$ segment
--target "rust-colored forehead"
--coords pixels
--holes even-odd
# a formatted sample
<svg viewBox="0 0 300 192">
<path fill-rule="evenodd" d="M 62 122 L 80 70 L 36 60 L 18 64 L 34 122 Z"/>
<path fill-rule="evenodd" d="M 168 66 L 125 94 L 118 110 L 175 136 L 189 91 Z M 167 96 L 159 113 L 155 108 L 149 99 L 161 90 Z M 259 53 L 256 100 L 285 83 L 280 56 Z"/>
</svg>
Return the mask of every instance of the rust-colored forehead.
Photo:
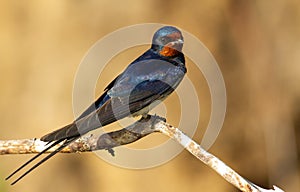
<svg viewBox="0 0 300 192">
<path fill-rule="evenodd" d="M 174 39 L 181 39 L 182 37 L 181 33 L 177 32 L 173 32 L 173 33 L 167 35 L 169 38 Z"/>
</svg>

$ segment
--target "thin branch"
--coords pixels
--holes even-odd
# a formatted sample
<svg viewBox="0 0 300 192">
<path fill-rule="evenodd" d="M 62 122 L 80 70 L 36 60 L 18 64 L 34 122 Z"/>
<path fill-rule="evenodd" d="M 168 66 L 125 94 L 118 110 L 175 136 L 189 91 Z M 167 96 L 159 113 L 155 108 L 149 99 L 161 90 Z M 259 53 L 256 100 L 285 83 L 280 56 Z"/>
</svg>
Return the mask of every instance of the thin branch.
<svg viewBox="0 0 300 192">
<path fill-rule="evenodd" d="M 264 189 L 250 182 L 242 177 L 216 157 L 206 151 L 198 144 L 178 129 L 165 122 L 165 119 L 157 116 L 152 116 L 148 115 L 148 116 L 125 128 L 120 130 L 107 133 L 100 136 L 96 136 L 92 135 L 84 136 L 72 143 L 60 152 L 66 153 L 85 152 L 105 149 L 112 153 L 113 153 L 112 148 L 134 142 L 154 132 L 160 132 L 175 140 L 188 150 L 189 152 L 214 170 L 226 180 L 244 192 L 284 192 L 274 185 L 274 189 Z M 45 149 L 46 143 L 37 139 L 26 139 L 22 140 L 14 140 L 0 141 L 0 155 L 9 154 L 21 154 L 38 153 Z M 55 147 L 55 148 L 48 151 L 48 153 L 54 151 L 60 144 Z"/>
<path fill-rule="evenodd" d="M 168 136 L 174 139 L 182 145 L 187 150 L 193 155 L 210 167 L 220 175 L 227 181 L 239 189 L 244 192 L 285 192 L 274 185 L 274 189 L 264 189 L 252 183 L 245 179 L 225 164 L 219 159 L 213 155 L 204 150 L 201 146 L 191 139 L 180 130 L 167 123 L 163 122 L 158 122 L 160 123 L 155 124 L 155 129 Z"/>
</svg>

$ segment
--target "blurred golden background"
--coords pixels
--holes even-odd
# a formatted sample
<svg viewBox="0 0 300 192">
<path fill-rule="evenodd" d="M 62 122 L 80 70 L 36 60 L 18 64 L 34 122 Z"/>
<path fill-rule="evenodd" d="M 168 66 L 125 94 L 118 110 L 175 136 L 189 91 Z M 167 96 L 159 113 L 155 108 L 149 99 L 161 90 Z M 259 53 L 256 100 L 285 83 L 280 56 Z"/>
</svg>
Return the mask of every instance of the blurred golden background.
<svg viewBox="0 0 300 192">
<path fill-rule="evenodd" d="M 163 23 L 176 26 L 193 34 L 203 42 L 215 57 L 221 69 L 226 84 L 228 105 L 223 129 L 210 151 L 250 181 L 267 188 L 274 184 L 287 191 L 300 191 L 299 163 L 300 145 L 300 37 L 300 4 L 297 0 L 279 1 L 252 1 L 248 0 L 206 1 L 169 1 L 141 1 L 135 0 L 128 2 L 86 0 L 88 1 L 34 1 L 30 3 L 21 1 L 0 1 L 0 91 L 1 140 L 39 137 L 73 120 L 72 101 L 73 82 L 78 65 L 89 48 L 102 37 L 122 27 L 142 23 Z M 131 191 L 208 191 L 212 192 L 229 191 L 239 191 L 184 150 L 179 156 L 159 167 L 143 170 L 133 170 L 116 167 L 105 162 L 92 153 L 78 154 L 60 154 L 32 173 L 15 186 L 11 187 L 3 178 L 28 159 L 31 155 L 8 155 L 0 157 L 0 191 L 60 192 L 71 191 Z M 128 57 L 124 56 L 119 68 L 113 69 L 113 76 L 108 76 L 100 82 L 96 92 L 100 93 L 106 84 L 131 61 L 143 52 L 142 48 L 135 53 L 131 52 Z M 210 105 L 205 103 L 201 111 L 200 125 L 194 139 L 199 142 L 209 117 Z M 195 81 L 205 81 L 195 70 L 188 70 L 188 76 Z M 211 102 L 206 87 L 200 103 Z M 160 135 L 156 134 L 143 139 L 140 143 L 149 143 Z M 192 67 L 188 60 L 187 67 Z"/>
</svg>

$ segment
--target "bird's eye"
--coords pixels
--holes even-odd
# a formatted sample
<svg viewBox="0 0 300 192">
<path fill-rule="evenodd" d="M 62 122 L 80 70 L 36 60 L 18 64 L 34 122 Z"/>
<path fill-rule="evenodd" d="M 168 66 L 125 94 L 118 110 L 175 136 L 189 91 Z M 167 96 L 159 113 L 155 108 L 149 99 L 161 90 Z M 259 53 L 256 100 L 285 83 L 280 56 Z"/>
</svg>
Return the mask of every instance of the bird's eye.
<svg viewBox="0 0 300 192">
<path fill-rule="evenodd" d="M 162 37 L 161 40 L 164 44 L 167 40 L 165 37 Z"/>
</svg>

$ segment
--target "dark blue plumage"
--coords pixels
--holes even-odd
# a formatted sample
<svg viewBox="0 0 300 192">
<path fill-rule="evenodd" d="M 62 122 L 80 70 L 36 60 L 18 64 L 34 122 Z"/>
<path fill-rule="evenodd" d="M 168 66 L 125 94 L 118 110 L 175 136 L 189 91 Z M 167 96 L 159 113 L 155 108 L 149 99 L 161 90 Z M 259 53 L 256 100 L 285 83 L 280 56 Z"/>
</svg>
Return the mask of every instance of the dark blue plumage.
<svg viewBox="0 0 300 192">
<path fill-rule="evenodd" d="M 89 107 L 72 123 L 64 127 L 46 135 L 41 138 L 42 141 L 53 142 L 49 147 L 50 148 L 60 142 L 64 141 L 63 146 L 43 159 L 41 161 L 26 172 L 13 183 L 14 184 L 38 166 L 61 150 L 70 143 L 88 132 L 114 122 L 125 117 L 139 115 L 147 114 L 149 110 L 148 108 L 155 100 L 162 100 L 172 93 L 181 81 L 186 73 L 185 60 L 183 53 L 182 54 L 183 38 L 181 32 L 176 28 L 171 26 L 167 26 L 158 30 L 153 36 L 151 48 L 135 60 L 118 76 L 106 87 L 103 94 Z M 8 177 L 9 178 L 33 160 L 40 156 L 42 152 L 22 166 Z"/>
</svg>

